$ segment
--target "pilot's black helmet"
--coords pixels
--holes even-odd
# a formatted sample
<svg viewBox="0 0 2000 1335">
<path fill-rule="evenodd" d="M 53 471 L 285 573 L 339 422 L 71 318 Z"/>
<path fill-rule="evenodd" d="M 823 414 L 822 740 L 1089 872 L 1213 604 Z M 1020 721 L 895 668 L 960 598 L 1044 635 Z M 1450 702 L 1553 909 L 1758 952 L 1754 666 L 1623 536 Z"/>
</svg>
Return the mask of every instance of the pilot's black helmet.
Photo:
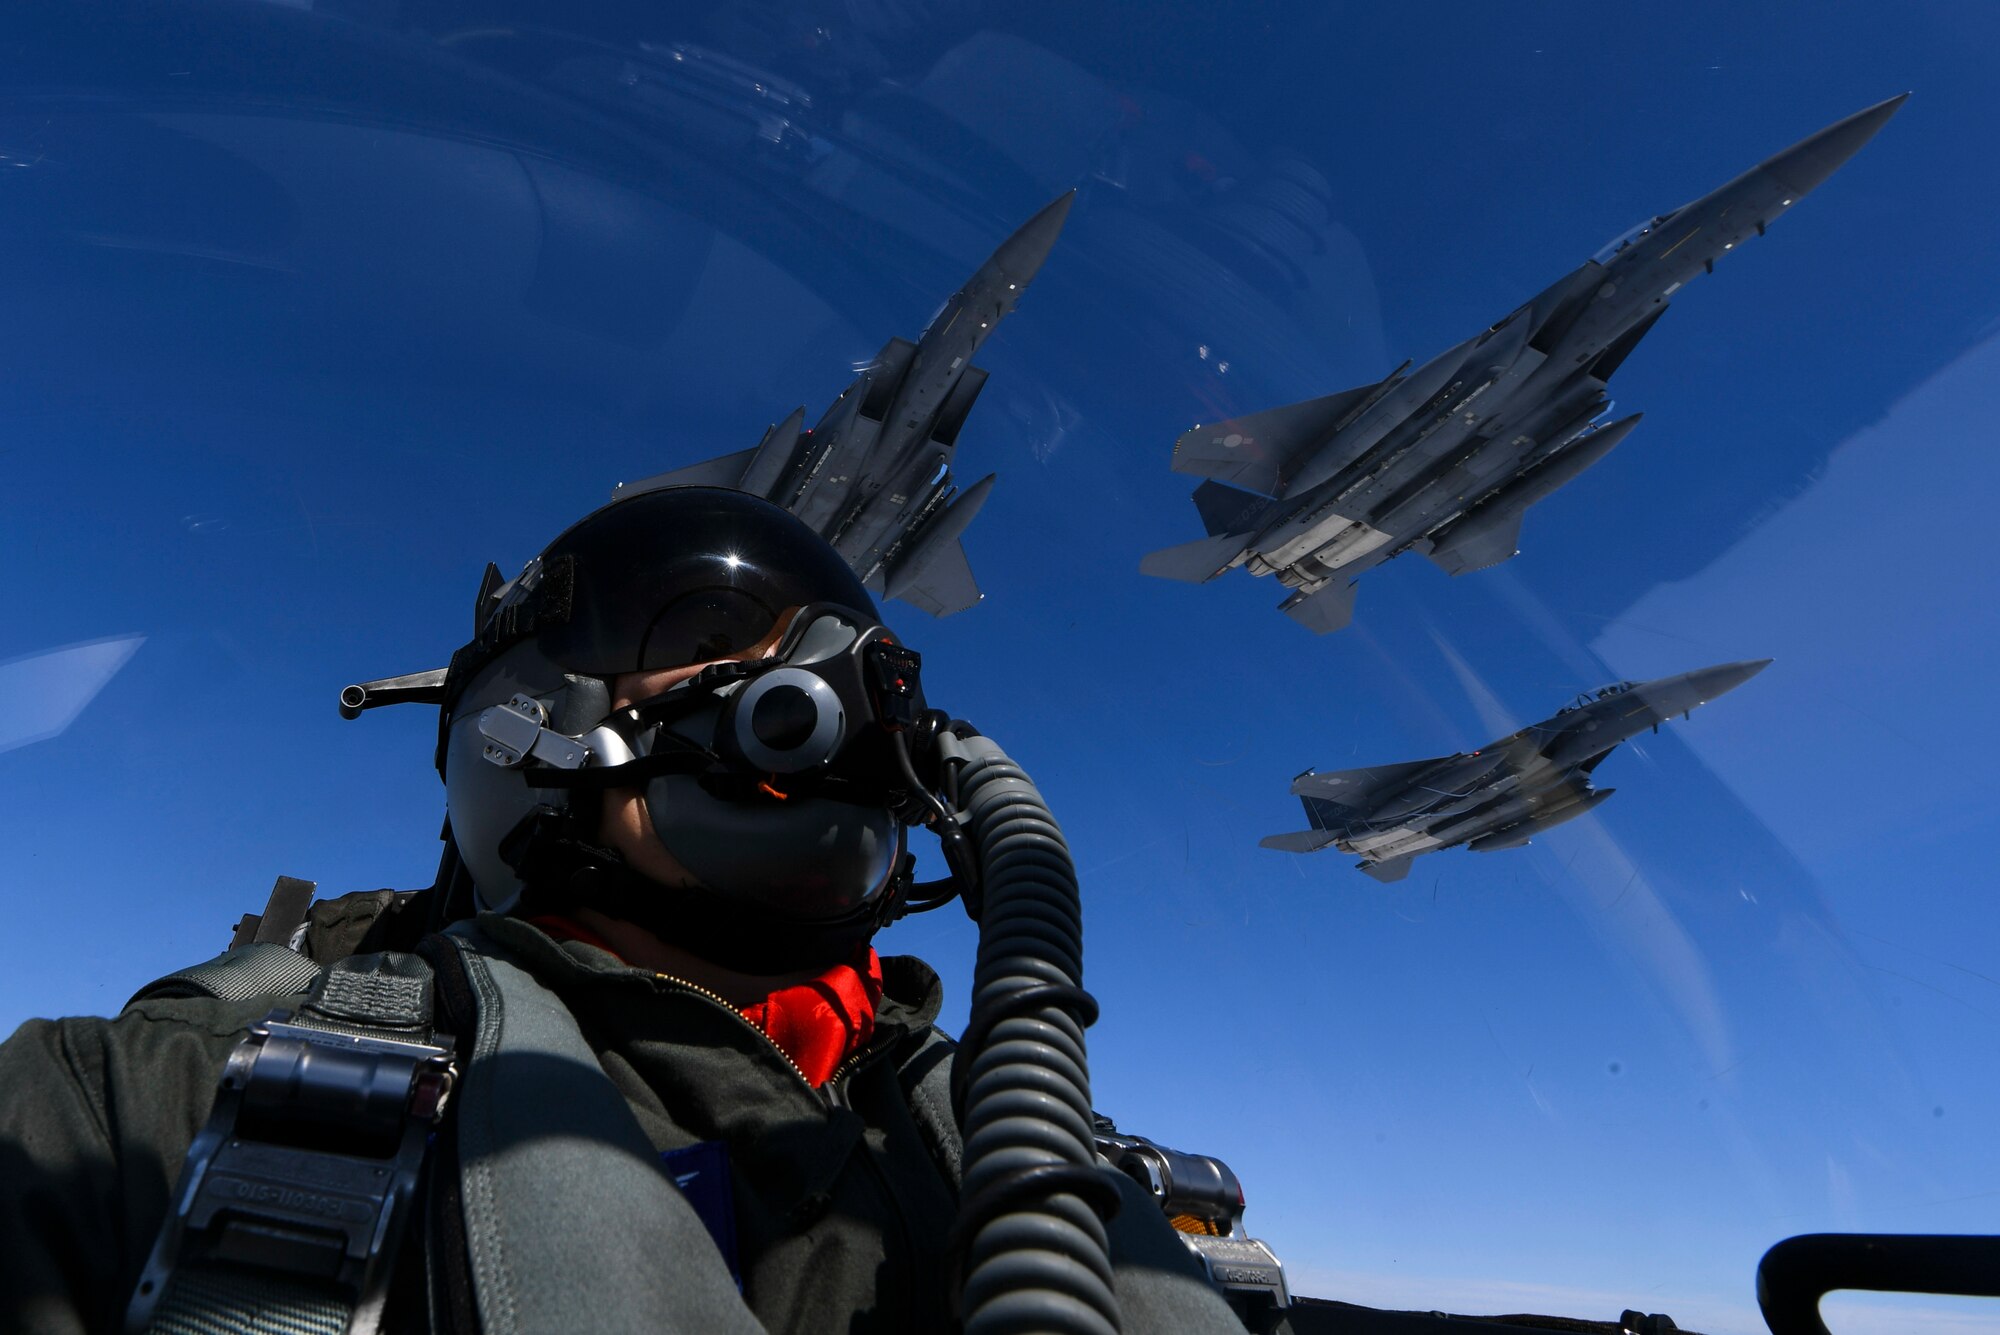
<svg viewBox="0 0 2000 1335">
<path fill-rule="evenodd" d="M 527 890 L 560 898 L 561 887 L 530 884 L 582 872 L 604 883 L 604 868 L 577 866 L 576 848 L 596 842 L 599 805 L 592 789 L 530 787 L 520 769 L 493 762 L 490 711 L 522 698 L 539 710 L 549 733 L 612 750 L 630 742 L 644 756 L 648 733 L 620 740 L 603 727 L 612 714 L 612 683 L 621 674 L 682 666 L 736 655 L 764 640 L 797 608 L 832 604 L 862 628 L 877 625 L 878 612 L 865 586 L 831 546 L 791 513 L 758 497 L 723 488 L 675 487 L 637 494 L 597 510 L 563 532 L 511 582 L 490 572 L 477 609 L 478 636 L 455 655 L 445 689 L 439 753 L 452 832 L 483 909 L 513 912 Z M 902 855 L 904 828 L 889 810 L 809 795 L 758 801 L 731 800 L 685 774 L 659 774 L 640 782 L 653 831 L 698 883 L 697 889 L 656 888 L 661 911 L 644 913 L 646 924 L 731 967 L 791 968 L 814 955 L 831 958 L 872 931 Z M 570 861 L 523 863 L 532 835 L 560 827 Z M 610 872 L 629 905 L 636 876 Z M 772 947 L 736 949 L 745 936 Z"/>
<path fill-rule="evenodd" d="M 545 582 L 562 566 L 568 611 L 536 631 L 540 652 L 568 672 L 607 678 L 621 673 L 668 668 L 727 656 L 765 638 L 788 610 L 820 602 L 836 603 L 876 619 L 876 604 L 844 559 L 822 538 L 785 509 L 750 494 L 723 488 L 677 487 L 638 494 L 595 511 L 559 535 L 539 557 Z"/>
</svg>

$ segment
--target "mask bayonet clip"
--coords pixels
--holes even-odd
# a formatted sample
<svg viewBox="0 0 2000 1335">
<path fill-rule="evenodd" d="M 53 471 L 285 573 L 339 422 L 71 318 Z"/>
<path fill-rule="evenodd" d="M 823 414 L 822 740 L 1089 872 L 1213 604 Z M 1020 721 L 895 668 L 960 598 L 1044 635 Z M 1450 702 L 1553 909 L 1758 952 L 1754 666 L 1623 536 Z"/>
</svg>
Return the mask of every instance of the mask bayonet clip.
<svg viewBox="0 0 2000 1335">
<path fill-rule="evenodd" d="M 480 713 L 477 726 L 485 742 L 483 754 L 486 761 L 507 768 L 517 768 L 531 758 L 560 769 L 580 769 L 591 759 L 591 749 L 578 740 L 548 729 L 546 710 L 539 701 L 524 695 L 516 695 L 504 704 L 492 706 Z"/>
</svg>

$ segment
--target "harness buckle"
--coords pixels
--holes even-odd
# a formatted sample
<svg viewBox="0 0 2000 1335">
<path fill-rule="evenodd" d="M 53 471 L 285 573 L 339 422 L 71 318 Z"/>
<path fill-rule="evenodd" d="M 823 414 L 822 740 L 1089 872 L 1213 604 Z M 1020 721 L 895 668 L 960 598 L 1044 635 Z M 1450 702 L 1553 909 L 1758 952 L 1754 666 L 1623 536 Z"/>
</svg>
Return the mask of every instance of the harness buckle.
<svg viewBox="0 0 2000 1335">
<path fill-rule="evenodd" d="M 145 1331 L 166 1308 L 176 1308 L 175 1288 L 190 1279 L 189 1293 L 240 1284 L 268 1289 L 275 1284 L 301 1303 L 347 1310 L 349 1331 L 373 1331 L 378 1327 L 390 1268 L 432 1131 L 444 1113 L 458 1074 L 449 1037 L 423 1044 L 292 1024 L 283 1011 L 251 1029 L 225 1064 L 213 1111 L 192 1145 L 164 1228 L 143 1273 L 127 1320 L 127 1331 Z"/>
</svg>

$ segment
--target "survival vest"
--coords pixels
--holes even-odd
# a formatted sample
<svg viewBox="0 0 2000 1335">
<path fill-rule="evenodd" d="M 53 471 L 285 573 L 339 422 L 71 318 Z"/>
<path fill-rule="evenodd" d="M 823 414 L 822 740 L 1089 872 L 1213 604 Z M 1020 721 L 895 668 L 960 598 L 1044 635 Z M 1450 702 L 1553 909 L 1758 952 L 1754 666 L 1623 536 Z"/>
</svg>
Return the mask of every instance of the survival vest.
<svg viewBox="0 0 2000 1335">
<path fill-rule="evenodd" d="M 264 914 L 247 916 L 222 956 L 149 983 L 132 1000 L 196 996 L 241 1000 L 269 996 L 277 1007 L 230 1055 L 212 1114 L 192 1144 L 128 1316 L 129 1331 L 333 1335 L 378 1324 L 429 1148 L 441 1131 L 458 1139 L 451 1217 L 464 1235 L 445 1240 L 467 1282 L 442 1286 L 470 1320 L 460 1323 L 500 1335 L 560 1329 L 758 1331 L 707 1222 L 667 1172 L 631 1170 L 656 1159 L 565 1005 L 532 975 L 479 943 L 474 923 L 425 934 L 425 892 L 366 892 L 311 905 L 312 883 L 282 878 Z M 934 1031 L 902 1071 L 910 1114 L 948 1180 L 957 1181 L 960 1146 L 949 1103 L 950 1041 Z M 482 1078 L 459 1085 L 458 1071 L 477 1065 Z"/>
</svg>

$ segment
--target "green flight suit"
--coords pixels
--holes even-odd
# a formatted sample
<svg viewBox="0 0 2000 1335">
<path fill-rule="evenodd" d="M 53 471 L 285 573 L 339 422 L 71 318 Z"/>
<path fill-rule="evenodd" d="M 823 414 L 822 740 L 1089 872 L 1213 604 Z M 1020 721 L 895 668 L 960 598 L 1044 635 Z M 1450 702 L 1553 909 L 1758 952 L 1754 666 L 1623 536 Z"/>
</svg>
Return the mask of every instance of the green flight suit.
<svg viewBox="0 0 2000 1335">
<path fill-rule="evenodd" d="M 911 956 L 884 959 L 884 991 L 871 1041 L 824 1089 L 814 1090 L 772 1042 L 722 1001 L 578 943 L 558 944 L 526 922 L 488 915 L 451 933 L 475 980 L 440 969 L 438 1027 L 459 1034 L 462 1104 L 440 1136 L 418 1221 L 409 1230 L 389 1309 L 392 1330 L 537 1329 L 533 1289 L 559 1264 L 565 1323 L 573 1330 L 884 1332 L 948 1330 L 943 1246 L 956 1209 L 957 1131 L 917 1086 L 951 1050 L 933 1027 L 942 996 L 936 973 Z M 0 1048 L 0 1330 L 60 1333 L 117 1331 L 191 1138 L 207 1117 L 222 1063 L 249 1025 L 294 998 L 141 1000 L 114 1019 L 31 1020 Z M 1119 1176 L 1127 1200 L 1112 1226 L 1117 1286 L 1128 1332 L 1242 1332 L 1141 1189 Z M 712 1241 L 691 1212 L 620 1228 L 615 1199 L 650 1200 L 658 1154 L 711 1140 L 728 1146 L 743 1296 L 738 1300 Z M 540 1239 L 509 1234 L 502 1266 L 484 1173 L 500 1160 L 546 1167 L 532 1145 L 488 1143 L 541 1126 L 555 1139 L 591 1116 L 623 1156 L 600 1154 L 541 1201 L 552 1224 Z M 509 1037 L 526 1043 L 538 1026 L 596 1064 L 509 1050 Z M 502 1024 L 490 977 L 516 979 Z M 504 1104 L 493 1117 L 480 1113 L 482 1092 Z"/>
</svg>

